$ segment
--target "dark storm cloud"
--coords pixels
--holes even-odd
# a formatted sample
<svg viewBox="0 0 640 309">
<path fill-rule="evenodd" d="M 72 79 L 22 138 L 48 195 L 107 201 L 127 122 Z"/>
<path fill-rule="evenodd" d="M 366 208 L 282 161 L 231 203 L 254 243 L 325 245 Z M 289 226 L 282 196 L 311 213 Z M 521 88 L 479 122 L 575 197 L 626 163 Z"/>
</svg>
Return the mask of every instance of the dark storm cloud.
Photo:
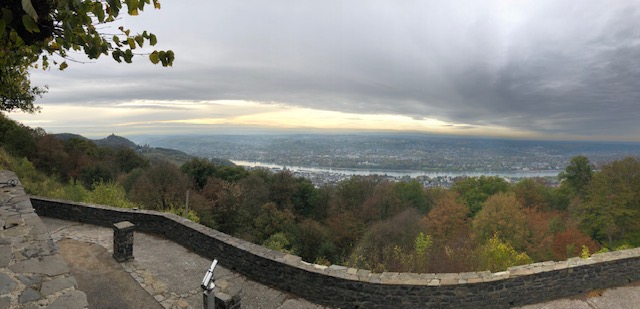
<svg viewBox="0 0 640 309">
<path fill-rule="evenodd" d="M 146 13 L 127 22 L 136 29 L 150 29 L 158 35 L 163 48 L 172 48 L 178 56 L 173 69 L 154 67 L 140 60 L 132 66 L 103 62 L 74 68 L 61 74 L 36 74 L 52 87 L 44 102 L 61 103 L 111 104 L 133 100 L 209 100 L 234 99 L 281 103 L 330 110 L 360 113 L 401 114 L 417 119 L 432 118 L 474 126 L 495 125 L 547 134 L 563 134 L 583 136 L 611 135 L 629 138 L 640 134 L 640 2 L 635 1 L 319 1 L 164 1 L 161 12 Z"/>
</svg>

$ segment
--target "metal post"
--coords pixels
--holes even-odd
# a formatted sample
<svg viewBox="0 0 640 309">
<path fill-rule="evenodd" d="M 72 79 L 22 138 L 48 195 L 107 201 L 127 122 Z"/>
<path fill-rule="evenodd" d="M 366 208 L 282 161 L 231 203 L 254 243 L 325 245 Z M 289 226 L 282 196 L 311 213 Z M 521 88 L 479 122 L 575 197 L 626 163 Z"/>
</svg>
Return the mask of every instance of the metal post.
<svg viewBox="0 0 640 309">
<path fill-rule="evenodd" d="M 207 271 L 202 281 L 201 286 L 203 290 L 203 301 L 204 309 L 215 309 L 215 297 L 213 293 L 213 290 L 215 286 L 214 282 L 213 273 L 218 261 L 214 259 L 210 267 Z"/>
<path fill-rule="evenodd" d="M 189 189 L 187 189 L 186 194 L 185 209 L 185 213 L 184 217 L 187 218 L 189 217 Z"/>
<path fill-rule="evenodd" d="M 208 290 L 207 290 L 203 292 L 203 299 L 204 309 L 215 309 L 215 297 L 214 297 L 212 292 Z"/>
</svg>

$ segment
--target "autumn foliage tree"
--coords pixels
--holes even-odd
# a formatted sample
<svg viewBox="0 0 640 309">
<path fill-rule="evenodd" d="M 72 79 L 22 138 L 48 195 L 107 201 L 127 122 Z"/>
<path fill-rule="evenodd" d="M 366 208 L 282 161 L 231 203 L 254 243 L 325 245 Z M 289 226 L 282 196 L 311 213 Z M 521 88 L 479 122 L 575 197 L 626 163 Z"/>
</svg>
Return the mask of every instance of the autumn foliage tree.
<svg viewBox="0 0 640 309">
<path fill-rule="evenodd" d="M 183 207 L 185 200 L 185 196 L 186 192 L 189 187 L 189 181 L 186 175 L 180 171 L 178 167 L 168 162 L 165 161 L 157 163 L 141 174 L 137 179 L 129 193 L 129 197 L 134 201 L 142 205 L 148 209 L 164 210 L 176 207 Z"/>
<path fill-rule="evenodd" d="M 571 227 L 557 234 L 554 238 L 552 247 L 554 255 L 554 259 L 559 260 L 564 260 L 571 257 L 580 256 L 582 251 L 583 247 L 588 249 L 589 253 L 595 253 L 600 247 L 595 241 L 575 227 Z"/>
<path fill-rule="evenodd" d="M 432 238 L 433 243 L 431 264 L 429 268 L 435 271 L 454 272 L 464 271 L 469 269 L 469 258 L 475 245 L 471 236 L 471 220 L 468 216 L 469 210 L 466 206 L 457 201 L 455 193 L 451 191 L 446 191 L 436 199 L 434 208 L 423 218 L 427 232 Z"/>
<path fill-rule="evenodd" d="M 64 150 L 64 146 L 61 141 L 54 136 L 50 135 L 47 135 L 37 139 L 36 150 L 37 155 L 34 159 L 34 163 L 48 174 L 58 173 L 62 172 L 64 164 L 68 156 Z"/>
<path fill-rule="evenodd" d="M 541 179 L 530 178 L 523 179 L 516 183 L 512 188 L 518 202 L 526 209 L 534 208 L 543 211 L 549 208 L 551 197 L 550 189 L 543 184 Z"/>
<path fill-rule="evenodd" d="M 349 259 L 351 265 L 376 271 L 400 271 L 407 262 L 402 260 L 402 256 L 407 257 L 407 253 L 413 250 L 416 236 L 421 232 L 425 232 L 425 227 L 423 222 L 421 222 L 419 212 L 413 208 L 410 208 L 389 219 L 375 223 L 365 232 L 363 236 L 358 242 Z M 405 253 L 398 256 L 398 250 Z"/>
<path fill-rule="evenodd" d="M 453 239 L 457 238 L 461 234 L 466 234 L 470 231 L 464 227 L 468 227 L 470 221 L 468 217 L 469 211 L 467 207 L 457 201 L 453 192 L 448 192 L 436 200 L 435 206 L 424 218 L 425 224 L 430 235 L 432 235 L 436 242 L 448 243 Z"/>
<path fill-rule="evenodd" d="M 503 241 L 496 235 L 494 235 L 478 248 L 475 253 L 477 257 L 475 269 L 482 270 L 488 270 L 494 272 L 506 270 L 508 267 L 532 263 L 533 261 L 526 253 L 517 251 L 509 244 Z"/>
<path fill-rule="evenodd" d="M 524 211 L 526 218 L 527 227 L 530 233 L 530 234 L 526 241 L 526 252 L 531 258 L 537 261 L 543 261 L 556 259 L 553 248 L 554 244 L 554 239 L 557 233 L 564 231 L 565 227 L 564 223 L 565 219 L 559 211 L 552 211 L 546 212 L 534 207 L 532 208 L 525 208 Z"/>
<path fill-rule="evenodd" d="M 407 207 L 396 193 L 394 189 L 394 184 L 387 182 L 383 182 L 376 185 L 370 196 L 363 202 L 361 218 L 365 222 L 373 222 L 381 220 L 385 220 L 395 215 L 403 210 Z"/>
<path fill-rule="evenodd" d="M 367 177 L 359 176 L 355 176 L 338 184 L 332 194 L 329 206 L 327 217 L 325 220 L 332 232 L 332 237 L 339 253 L 343 256 L 348 256 L 364 233 L 367 225 L 362 219 L 365 212 L 364 203 L 375 191 L 376 186 L 383 181 L 381 178 L 373 176 Z"/>
<path fill-rule="evenodd" d="M 525 249 L 526 241 L 529 235 L 526 219 L 526 215 L 513 193 L 497 193 L 487 199 L 473 221 L 473 229 L 480 243 L 484 243 L 493 237 L 497 237 L 502 241 L 516 249 L 521 251 Z"/>
<path fill-rule="evenodd" d="M 293 243 L 294 252 L 302 258 L 303 260 L 311 262 L 338 261 L 336 254 L 336 248 L 331 239 L 331 232 L 328 227 L 315 220 L 310 219 L 306 219 L 296 224 L 293 230 L 294 236 L 292 241 Z"/>
</svg>

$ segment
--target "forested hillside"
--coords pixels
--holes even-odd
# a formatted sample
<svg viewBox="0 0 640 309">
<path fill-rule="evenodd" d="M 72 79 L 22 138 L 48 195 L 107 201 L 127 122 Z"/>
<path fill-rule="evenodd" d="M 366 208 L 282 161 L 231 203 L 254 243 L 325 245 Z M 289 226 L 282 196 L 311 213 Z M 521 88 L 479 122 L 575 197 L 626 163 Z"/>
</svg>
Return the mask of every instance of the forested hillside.
<svg viewBox="0 0 640 309">
<path fill-rule="evenodd" d="M 377 176 L 355 176 L 334 186 L 314 187 L 309 180 L 295 177 L 287 171 L 276 173 L 266 170 L 247 170 L 218 161 L 196 158 L 180 163 L 146 158 L 131 148 L 100 146 L 89 140 L 70 135 L 62 139 L 38 129 L 32 129 L 0 116 L 0 168 L 15 170 L 29 193 L 79 201 L 173 212 L 229 234 L 278 250 L 298 255 L 307 261 L 323 264 L 339 264 L 377 271 L 456 272 L 475 270 L 502 270 L 509 266 L 537 261 L 560 260 L 575 256 L 586 256 L 599 250 L 611 250 L 640 245 L 640 161 L 635 157 L 608 163 L 596 172 L 586 157 L 576 156 L 562 175 L 560 187 L 548 187 L 542 179 L 526 179 L 512 185 L 499 177 L 459 178 L 450 190 L 427 188 L 415 181 L 393 182 Z M 189 198 L 189 213 L 185 214 L 187 191 Z"/>
</svg>

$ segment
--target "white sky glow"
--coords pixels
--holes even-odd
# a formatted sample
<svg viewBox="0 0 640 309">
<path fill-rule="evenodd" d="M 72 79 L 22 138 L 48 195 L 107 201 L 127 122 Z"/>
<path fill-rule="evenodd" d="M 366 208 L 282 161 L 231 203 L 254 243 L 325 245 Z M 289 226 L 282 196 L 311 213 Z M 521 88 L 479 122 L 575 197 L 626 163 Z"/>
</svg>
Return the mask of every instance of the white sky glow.
<svg viewBox="0 0 640 309">
<path fill-rule="evenodd" d="M 177 56 L 172 69 L 151 65 L 144 56 L 134 58 L 134 64 L 116 64 L 109 56 L 87 64 L 71 63 L 66 71 L 32 71 L 33 86 L 49 85 L 49 93 L 36 103 L 44 108 L 41 114 L 29 115 L 15 113 L 8 116 L 54 133 L 68 132 L 86 135 L 150 133 L 156 134 L 229 132 L 235 128 L 303 130 L 324 130 L 411 131 L 440 134 L 481 135 L 524 138 L 640 141 L 640 5 L 640 0 L 580 1 L 534 0 L 372 1 L 310 1 L 162 0 L 162 10 L 148 10 L 135 17 L 124 17 L 120 20 L 134 32 L 148 30 L 158 36 L 158 49 L 172 49 Z"/>
</svg>

